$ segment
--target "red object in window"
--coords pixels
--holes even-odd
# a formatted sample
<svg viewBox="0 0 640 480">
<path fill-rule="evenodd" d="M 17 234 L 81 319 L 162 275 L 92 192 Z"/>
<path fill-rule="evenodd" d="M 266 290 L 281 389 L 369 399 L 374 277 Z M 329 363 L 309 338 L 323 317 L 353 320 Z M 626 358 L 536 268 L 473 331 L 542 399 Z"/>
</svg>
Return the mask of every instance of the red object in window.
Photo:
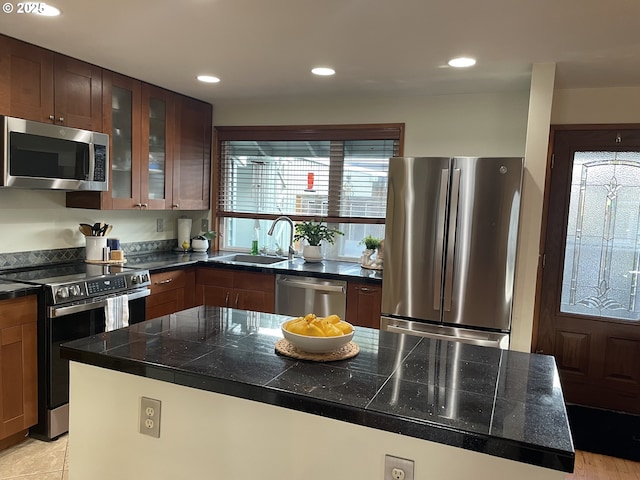
<svg viewBox="0 0 640 480">
<path fill-rule="evenodd" d="M 313 189 L 314 181 L 314 174 L 313 172 L 309 172 L 307 175 L 307 188 L 308 190 L 312 190 Z"/>
</svg>

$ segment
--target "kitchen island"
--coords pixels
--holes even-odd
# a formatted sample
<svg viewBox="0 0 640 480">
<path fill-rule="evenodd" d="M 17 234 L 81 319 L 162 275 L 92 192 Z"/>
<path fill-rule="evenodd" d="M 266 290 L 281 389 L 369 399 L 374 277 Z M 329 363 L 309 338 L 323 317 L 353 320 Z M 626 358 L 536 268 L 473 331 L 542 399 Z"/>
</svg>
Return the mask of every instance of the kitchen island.
<svg viewBox="0 0 640 480">
<path fill-rule="evenodd" d="M 574 451 L 554 358 L 358 328 L 354 340 L 361 350 L 355 358 L 329 363 L 300 361 L 274 353 L 274 343 L 281 338 L 280 325 L 286 316 L 202 306 L 114 331 L 71 342 L 62 347 L 62 355 L 70 360 L 70 479 L 150 478 L 304 479 L 382 479 L 385 453 L 415 461 L 415 480 L 456 478 L 493 479 L 561 479 L 573 469 Z M 140 400 L 143 396 L 161 400 L 160 439 L 139 434 Z"/>
</svg>

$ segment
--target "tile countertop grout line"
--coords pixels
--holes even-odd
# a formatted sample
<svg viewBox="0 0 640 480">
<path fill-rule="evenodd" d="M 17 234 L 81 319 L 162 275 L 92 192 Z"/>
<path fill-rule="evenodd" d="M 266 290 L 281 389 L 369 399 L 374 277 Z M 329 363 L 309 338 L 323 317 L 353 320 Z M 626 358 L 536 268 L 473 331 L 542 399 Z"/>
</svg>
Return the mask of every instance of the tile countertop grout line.
<svg viewBox="0 0 640 480">
<path fill-rule="evenodd" d="M 422 342 L 422 337 L 406 354 L 396 361 L 396 363 L 394 367 L 381 386 L 380 386 L 372 397 L 367 403 L 363 409 L 368 410 L 374 401 L 396 372 L 401 366 L 401 365 L 410 355 Z"/>
</svg>

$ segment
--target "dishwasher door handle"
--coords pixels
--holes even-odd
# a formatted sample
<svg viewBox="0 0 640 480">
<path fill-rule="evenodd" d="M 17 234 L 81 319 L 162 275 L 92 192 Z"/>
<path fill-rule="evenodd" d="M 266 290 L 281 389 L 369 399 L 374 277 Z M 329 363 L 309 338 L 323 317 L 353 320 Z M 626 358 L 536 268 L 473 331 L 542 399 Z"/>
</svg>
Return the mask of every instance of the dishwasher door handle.
<svg viewBox="0 0 640 480">
<path fill-rule="evenodd" d="M 299 280 L 283 279 L 279 279 L 278 282 L 279 285 L 290 287 L 295 287 L 314 290 L 326 292 L 337 293 L 345 293 L 345 288 L 341 285 L 325 285 Z"/>
</svg>

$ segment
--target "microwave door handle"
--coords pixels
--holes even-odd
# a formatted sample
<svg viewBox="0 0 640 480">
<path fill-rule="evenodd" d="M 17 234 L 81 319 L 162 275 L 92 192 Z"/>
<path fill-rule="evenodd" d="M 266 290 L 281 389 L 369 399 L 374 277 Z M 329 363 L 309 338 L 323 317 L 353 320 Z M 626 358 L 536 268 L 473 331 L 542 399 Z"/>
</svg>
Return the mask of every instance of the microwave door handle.
<svg viewBox="0 0 640 480">
<path fill-rule="evenodd" d="M 95 146 L 93 142 L 91 142 L 87 145 L 89 146 L 88 165 L 88 172 L 85 172 L 86 176 L 85 181 L 92 181 L 94 177 L 95 165 Z"/>
</svg>

